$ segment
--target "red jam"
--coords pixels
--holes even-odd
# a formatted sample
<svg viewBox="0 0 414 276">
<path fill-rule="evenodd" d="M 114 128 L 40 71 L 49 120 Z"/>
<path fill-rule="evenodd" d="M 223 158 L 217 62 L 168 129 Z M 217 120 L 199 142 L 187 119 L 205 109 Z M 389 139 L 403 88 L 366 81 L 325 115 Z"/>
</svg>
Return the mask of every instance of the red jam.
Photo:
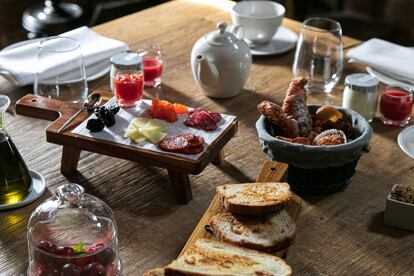
<svg viewBox="0 0 414 276">
<path fill-rule="evenodd" d="M 401 122 L 407 120 L 411 115 L 412 108 L 413 102 L 413 98 L 412 93 L 408 92 L 393 90 L 385 91 L 382 96 L 380 102 L 380 112 L 386 119 L 391 120 L 397 122 Z"/>
<path fill-rule="evenodd" d="M 115 95 L 119 105 L 124 108 L 132 107 L 138 104 L 141 99 L 143 95 L 144 77 L 142 73 L 126 73 L 124 74 L 117 74 L 114 79 L 114 85 Z"/>
<path fill-rule="evenodd" d="M 162 62 L 159 57 L 155 56 L 147 56 L 143 58 L 143 68 L 145 81 L 145 85 L 148 86 L 154 86 L 154 82 L 161 77 L 163 66 Z"/>
</svg>

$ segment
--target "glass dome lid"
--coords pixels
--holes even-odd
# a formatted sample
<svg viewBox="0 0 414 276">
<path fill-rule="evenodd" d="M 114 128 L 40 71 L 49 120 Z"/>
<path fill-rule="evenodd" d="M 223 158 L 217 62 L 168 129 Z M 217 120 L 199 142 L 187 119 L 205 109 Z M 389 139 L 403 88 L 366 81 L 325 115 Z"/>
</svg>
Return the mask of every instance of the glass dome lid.
<svg viewBox="0 0 414 276">
<path fill-rule="evenodd" d="M 64 275 L 109 275 L 120 275 L 121 265 L 118 255 L 118 249 L 117 228 L 114 214 L 108 205 L 101 200 L 84 192 L 84 188 L 77 184 L 66 184 L 56 189 L 56 194 L 38 206 L 29 219 L 27 233 L 29 252 L 28 276 Z"/>
</svg>

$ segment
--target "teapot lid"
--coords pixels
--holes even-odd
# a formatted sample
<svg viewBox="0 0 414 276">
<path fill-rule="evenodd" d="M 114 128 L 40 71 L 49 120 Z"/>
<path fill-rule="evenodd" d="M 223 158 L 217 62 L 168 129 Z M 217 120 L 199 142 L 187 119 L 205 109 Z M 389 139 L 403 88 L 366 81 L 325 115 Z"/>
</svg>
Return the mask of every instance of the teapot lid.
<svg viewBox="0 0 414 276">
<path fill-rule="evenodd" d="M 219 22 L 218 21 L 217 26 L 218 31 L 216 31 L 209 33 L 206 37 L 207 42 L 212 45 L 217 46 L 224 46 L 235 42 L 240 40 L 232 33 L 227 31 L 226 32 L 227 26 L 228 25 L 224 22 Z"/>
</svg>

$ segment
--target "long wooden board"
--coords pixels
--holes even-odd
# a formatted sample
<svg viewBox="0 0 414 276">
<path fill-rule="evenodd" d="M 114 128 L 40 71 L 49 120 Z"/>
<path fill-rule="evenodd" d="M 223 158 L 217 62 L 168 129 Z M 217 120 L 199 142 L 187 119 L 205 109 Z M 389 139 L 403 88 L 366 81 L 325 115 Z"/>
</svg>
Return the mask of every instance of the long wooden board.
<svg viewBox="0 0 414 276">
<path fill-rule="evenodd" d="M 188 240 L 181 252 L 180 255 L 184 253 L 197 239 L 202 238 L 215 238 L 205 230 L 205 227 L 213 216 L 219 213 L 225 212 L 225 210 L 222 206 L 218 196 L 215 196 L 212 201 L 209 207 L 206 211 Z M 284 181 L 285 177 L 286 177 L 288 165 L 283 163 L 276 162 L 270 161 L 266 161 L 263 165 L 261 170 L 255 182 L 277 182 Z M 294 195 L 291 201 L 286 208 L 290 215 L 297 221 L 300 213 L 302 200 L 299 196 Z M 281 257 L 286 257 L 287 253 L 287 249 L 283 250 L 274 254 Z"/>
</svg>

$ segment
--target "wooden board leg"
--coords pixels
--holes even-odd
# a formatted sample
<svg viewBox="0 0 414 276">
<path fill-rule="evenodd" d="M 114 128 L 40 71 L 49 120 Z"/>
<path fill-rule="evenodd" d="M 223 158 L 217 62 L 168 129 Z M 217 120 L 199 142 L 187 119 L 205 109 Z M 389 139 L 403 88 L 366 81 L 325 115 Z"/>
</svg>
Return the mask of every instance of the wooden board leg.
<svg viewBox="0 0 414 276">
<path fill-rule="evenodd" d="M 220 165 L 225 159 L 225 155 L 223 150 L 220 150 L 218 154 L 212 161 L 213 164 L 216 165 Z"/>
<path fill-rule="evenodd" d="M 170 178 L 173 191 L 177 202 L 181 204 L 187 204 L 192 199 L 192 195 L 191 186 L 188 174 L 181 173 L 169 170 L 168 169 L 168 173 Z"/>
<path fill-rule="evenodd" d="M 62 156 L 61 165 L 61 173 L 64 174 L 70 174 L 76 171 L 80 155 L 81 150 L 67 146 L 63 146 Z"/>
</svg>

